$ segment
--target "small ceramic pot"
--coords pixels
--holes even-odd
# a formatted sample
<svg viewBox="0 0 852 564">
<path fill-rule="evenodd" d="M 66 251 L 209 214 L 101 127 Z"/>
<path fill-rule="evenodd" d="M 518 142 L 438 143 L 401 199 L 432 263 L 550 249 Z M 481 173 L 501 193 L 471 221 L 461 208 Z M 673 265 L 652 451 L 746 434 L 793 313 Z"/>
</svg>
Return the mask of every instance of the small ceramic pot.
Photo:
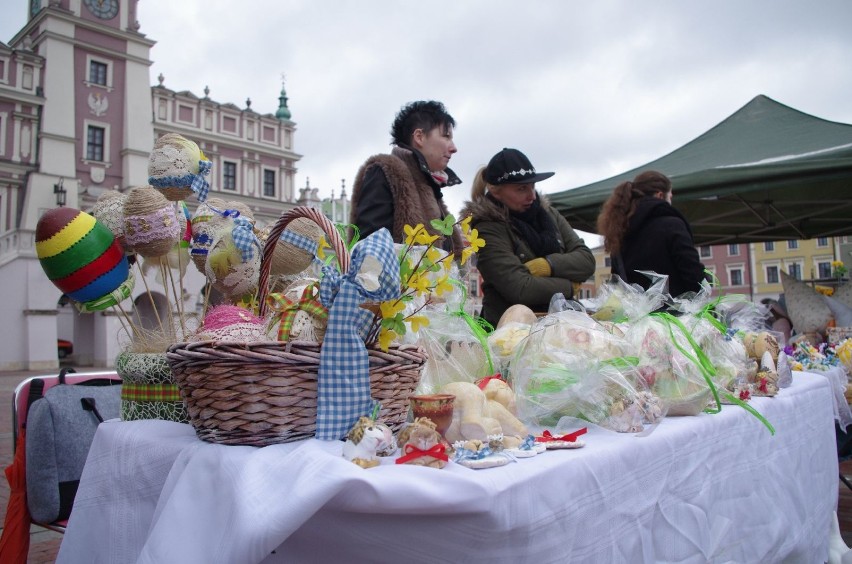
<svg viewBox="0 0 852 564">
<path fill-rule="evenodd" d="M 436 430 L 443 436 L 446 431 L 452 422 L 453 416 L 453 408 L 455 396 L 451 394 L 431 394 L 429 395 L 416 395 L 410 397 L 411 406 L 414 417 L 428 417 L 436 426 Z"/>
</svg>

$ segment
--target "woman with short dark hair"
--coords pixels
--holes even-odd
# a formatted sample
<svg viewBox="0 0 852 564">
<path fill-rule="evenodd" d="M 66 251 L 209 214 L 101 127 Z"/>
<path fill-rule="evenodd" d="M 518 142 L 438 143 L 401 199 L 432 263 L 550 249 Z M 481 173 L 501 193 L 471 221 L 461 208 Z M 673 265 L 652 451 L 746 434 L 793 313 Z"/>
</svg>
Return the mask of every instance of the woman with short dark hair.
<svg viewBox="0 0 852 564">
<path fill-rule="evenodd" d="M 439 101 L 416 101 L 406 105 L 397 114 L 391 128 L 393 149 L 391 153 L 372 156 L 359 169 L 354 182 L 350 222 L 358 227 L 362 238 L 382 228 L 388 228 L 395 243 L 404 242 L 404 226 L 422 224 L 430 234 L 441 235 L 429 224 L 432 219 L 443 219 L 449 212 L 443 199 L 442 188 L 459 184 L 461 181 L 447 165 L 457 149 L 453 140 L 454 120 Z M 452 237 L 441 241 L 439 246 L 460 256 L 463 249 L 461 235 L 457 227 Z"/>
</svg>

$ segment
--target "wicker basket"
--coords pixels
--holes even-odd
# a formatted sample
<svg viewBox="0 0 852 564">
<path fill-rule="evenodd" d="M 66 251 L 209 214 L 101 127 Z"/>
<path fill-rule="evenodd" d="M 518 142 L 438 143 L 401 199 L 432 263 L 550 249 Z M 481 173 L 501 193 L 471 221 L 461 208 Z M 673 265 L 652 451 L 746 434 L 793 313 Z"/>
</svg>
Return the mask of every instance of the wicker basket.
<svg viewBox="0 0 852 564">
<path fill-rule="evenodd" d="M 205 341 L 172 345 L 167 353 L 167 359 L 186 405 L 190 420 L 198 437 L 205 441 L 222 444 L 262 446 L 313 438 L 316 428 L 317 394 L 321 344 L 300 341 L 236 343 Z M 371 396 L 382 404 L 379 418 L 395 432 L 406 422 L 409 400 L 419 382 L 421 370 L 426 360 L 426 351 L 413 345 L 391 346 L 387 353 L 372 345 L 368 345 Z M 335 227 L 317 210 L 300 207 L 284 213 L 272 229 L 264 249 L 261 265 L 259 298 L 261 314 L 265 314 L 271 258 L 276 243 L 289 222 L 300 217 L 312 219 L 323 229 L 338 258 L 342 272 L 349 268 L 349 254 Z"/>
</svg>

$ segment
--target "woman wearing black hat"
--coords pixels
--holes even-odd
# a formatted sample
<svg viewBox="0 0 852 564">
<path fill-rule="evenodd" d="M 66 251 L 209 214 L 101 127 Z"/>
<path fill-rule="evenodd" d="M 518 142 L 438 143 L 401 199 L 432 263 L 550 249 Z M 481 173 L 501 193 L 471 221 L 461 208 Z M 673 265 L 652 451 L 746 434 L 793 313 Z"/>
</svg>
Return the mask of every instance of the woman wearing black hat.
<svg viewBox="0 0 852 564">
<path fill-rule="evenodd" d="M 562 216 L 548 204 L 535 189 L 535 183 L 553 176 L 553 172 L 537 173 L 528 158 L 518 150 L 506 148 L 499 152 L 477 173 L 471 192 L 471 201 L 465 203 L 461 217 L 472 216 L 471 225 L 486 242 L 477 255 L 477 267 L 483 279 L 483 298 L 482 317 L 494 326 L 511 305 L 523 304 L 538 312 L 547 312 L 552 295 L 560 293 L 569 299 L 573 296 L 573 283 L 582 283 L 594 274 L 595 260 L 590 250 Z"/>
<path fill-rule="evenodd" d="M 689 291 L 698 292 L 705 277 L 704 268 L 694 244 L 691 229 L 685 217 L 671 205 L 672 195 L 672 184 L 668 177 L 658 171 L 644 171 L 630 181 L 619 184 L 604 204 L 597 220 L 598 233 L 604 237 L 604 245 L 612 260 L 612 274 L 618 274 L 625 282 L 638 284 L 646 289 L 651 285 L 651 279 L 636 271 L 651 271 L 668 276 L 668 291 L 673 297 Z"/>
</svg>

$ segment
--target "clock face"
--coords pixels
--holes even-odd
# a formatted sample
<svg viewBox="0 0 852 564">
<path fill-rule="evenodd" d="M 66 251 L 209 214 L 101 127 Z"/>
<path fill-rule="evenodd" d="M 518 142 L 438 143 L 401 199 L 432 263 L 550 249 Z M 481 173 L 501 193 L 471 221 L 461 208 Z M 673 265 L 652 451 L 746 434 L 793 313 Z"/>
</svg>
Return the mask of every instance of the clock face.
<svg viewBox="0 0 852 564">
<path fill-rule="evenodd" d="M 101 19 L 112 19 L 117 15 L 119 7 L 118 0 L 84 0 L 84 4 L 92 13 L 92 14 Z"/>
</svg>

